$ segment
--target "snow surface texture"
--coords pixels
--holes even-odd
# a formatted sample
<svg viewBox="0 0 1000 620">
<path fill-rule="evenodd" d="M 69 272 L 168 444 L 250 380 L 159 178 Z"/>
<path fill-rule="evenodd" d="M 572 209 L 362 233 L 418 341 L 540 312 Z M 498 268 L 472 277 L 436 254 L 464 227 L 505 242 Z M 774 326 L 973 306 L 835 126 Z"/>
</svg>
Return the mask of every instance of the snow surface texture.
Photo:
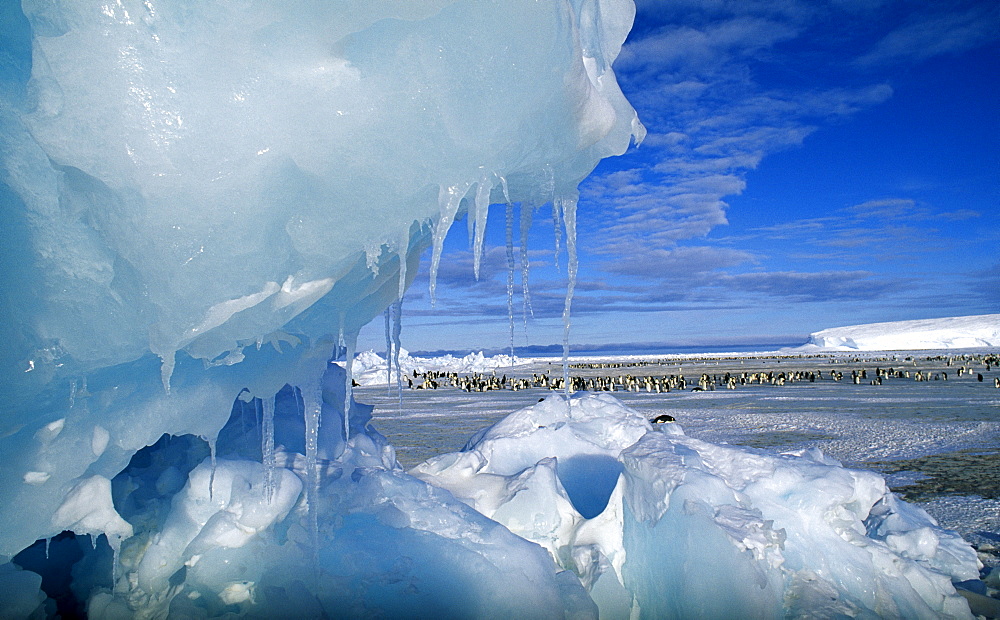
<svg viewBox="0 0 1000 620">
<path fill-rule="evenodd" d="M 925 350 L 937 350 L 967 348 L 1000 347 L 1000 314 L 983 315 L 878 323 L 832 328 L 811 334 L 808 343 L 796 350 L 850 351 L 855 350 L 864 351 Z"/>
<path fill-rule="evenodd" d="M 976 552 L 955 533 L 942 530 L 927 513 L 897 499 L 877 474 L 846 469 L 817 450 L 777 455 L 712 444 L 686 437 L 678 424 L 667 424 L 658 432 L 640 415 L 605 393 L 566 400 L 556 396 L 513 414 L 475 437 L 463 451 L 430 459 L 410 473 L 443 488 L 519 535 L 544 547 L 561 566 L 579 575 L 600 609 L 601 617 L 704 618 L 739 617 L 898 617 L 915 618 L 970 617 L 965 600 L 956 594 L 951 582 L 979 578 Z"/>
<path fill-rule="evenodd" d="M 400 373 L 402 381 L 414 371 L 422 374 L 430 371 L 465 374 L 486 373 L 525 363 L 518 358 L 502 354 L 485 357 L 481 351 L 459 358 L 449 354 L 441 357 L 427 358 L 411 356 L 405 349 L 400 349 L 398 362 L 399 366 L 398 374 L 394 360 L 391 374 L 386 360 L 372 350 L 362 352 L 357 355 L 352 366 L 353 379 L 361 385 L 395 384 Z"/>
<path fill-rule="evenodd" d="M 351 347 L 358 329 L 398 298 L 413 278 L 421 251 L 433 245 L 435 265 L 447 230 L 459 214 L 483 215 L 490 202 L 574 206 L 577 186 L 602 157 L 620 153 L 645 133 L 610 69 L 635 16 L 632 0 L 578 0 L 553 2 L 462 0 L 249 3 L 239 0 L 204 3 L 146 0 L 52 2 L 27 0 L 21 4 L 31 30 L 5 18 L 0 68 L 0 224 L 4 229 L 0 366 L 0 556 L 11 556 L 36 539 L 56 534 L 65 521 L 50 522 L 81 480 L 114 477 L 136 451 L 167 433 L 197 435 L 214 442 L 240 392 L 268 401 L 287 384 L 301 386 L 317 429 L 316 389 L 332 351 Z"/>
<path fill-rule="evenodd" d="M 877 474 L 846 469 L 816 450 L 780 455 L 710 444 L 686 436 L 678 424 L 655 426 L 610 395 L 554 396 L 514 413 L 471 439 L 464 451 L 434 458 L 406 474 L 397 465 L 392 447 L 368 423 L 371 407 L 351 405 L 352 437 L 346 446 L 336 434 L 322 434 L 318 451 L 338 457 L 320 459 L 319 491 L 306 498 L 311 473 L 304 452 L 300 394 L 285 388 L 274 402 L 275 455 L 271 483 L 261 457 L 259 403 L 238 401 L 211 457 L 202 439 L 161 441 L 115 479 L 120 514 L 137 528 L 115 554 L 115 580 L 111 587 L 82 580 L 88 614 L 93 618 L 246 616 L 251 617 L 413 617 L 624 618 L 758 617 L 971 618 L 966 601 L 951 584 L 979 576 L 975 551 L 956 534 L 942 529 L 924 511 L 896 499 Z M 37 579 L 9 564 L 0 566 L 0 588 L 15 592 L 11 609 L 41 609 Z M 344 369 L 329 363 L 323 382 L 324 413 L 333 415 L 343 401 Z"/>
</svg>

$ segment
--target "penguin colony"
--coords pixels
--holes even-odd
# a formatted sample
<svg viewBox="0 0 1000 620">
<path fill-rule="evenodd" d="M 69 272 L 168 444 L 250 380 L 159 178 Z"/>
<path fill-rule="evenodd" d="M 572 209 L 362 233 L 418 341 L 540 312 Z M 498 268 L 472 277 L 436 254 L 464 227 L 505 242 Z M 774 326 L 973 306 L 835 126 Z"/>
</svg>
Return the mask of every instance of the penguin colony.
<svg viewBox="0 0 1000 620">
<path fill-rule="evenodd" d="M 948 371 L 914 370 L 894 366 L 854 369 L 849 372 L 831 369 L 825 373 L 821 370 L 767 371 L 715 374 L 702 373 L 695 379 L 679 374 L 646 375 L 627 373 L 612 375 L 570 377 L 571 391 L 586 391 L 667 393 L 673 391 L 712 391 L 719 388 L 734 390 L 741 386 L 754 385 L 783 386 L 796 383 L 824 381 L 845 382 L 845 378 L 855 385 L 865 384 L 880 385 L 892 379 L 911 379 L 917 382 L 930 381 L 948 381 Z M 550 376 L 548 372 L 524 377 L 478 373 L 464 374 L 453 372 L 430 371 L 422 373 L 413 370 L 412 376 L 407 376 L 407 386 L 412 389 L 436 389 L 447 386 L 469 392 L 484 392 L 498 390 L 520 390 L 536 388 L 555 390 L 566 389 L 562 376 Z M 967 355 L 923 358 L 929 362 L 943 362 L 949 369 L 957 362 L 962 363 L 955 373 L 959 379 L 967 375 L 981 382 L 985 381 L 984 375 L 975 369 L 977 364 L 987 372 L 1000 367 L 1000 354 L 989 354 L 984 356 Z M 665 364 L 663 360 L 649 361 L 575 364 L 570 367 L 578 370 L 605 371 Z M 858 358 L 829 358 L 830 363 L 838 364 L 863 361 Z M 901 361 L 911 366 L 917 362 L 910 356 Z M 1000 376 L 993 378 L 994 387 L 1000 389 Z M 866 361 L 900 361 L 887 358 Z"/>
</svg>

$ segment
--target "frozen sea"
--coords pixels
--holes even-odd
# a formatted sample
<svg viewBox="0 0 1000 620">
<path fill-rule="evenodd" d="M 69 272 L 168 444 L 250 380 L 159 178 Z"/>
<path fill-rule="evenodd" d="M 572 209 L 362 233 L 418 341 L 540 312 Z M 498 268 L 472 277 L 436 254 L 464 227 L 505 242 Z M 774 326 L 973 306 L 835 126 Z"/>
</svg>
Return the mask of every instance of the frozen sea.
<svg viewBox="0 0 1000 620">
<path fill-rule="evenodd" d="M 616 390 L 614 396 L 651 419 L 664 412 L 674 417 L 688 435 L 715 443 L 725 443 L 778 452 L 816 446 L 849 467 L 883 472 L 893 490 L 927 510 L 938 521 L 983 549 L 1000 547 L 1000 390 L 994 386 L 1000 369 L 982 363 L 983 356 L 996 350 L 951 351 L 835 353 L 827 354 L 747 353 L 580 357 L 571 359 L 571 375 L 580 377 L 613 376 L 685 376 L 688 389 L 661 393 Z M 544 388 L 466 392 L 443 383 L 434 391 L 403 388 L 401 398 L 394 385 L 355 387 L 355 398 L 375 406 L 373 425 L 394 444 L 400 464 L 408 468 L 436 455 L 460 450 L 473 433 L 552 393 Z M 498 377 L 562 376 L 560 358 L 533 358 L 515 366 L 495 370 Z M 737 384 L 734 390 L 717 384 L 726 376 L 759 373 L 817 375 L 814 380 Z M 714 389 L 692 390 L 701 375 L 712 376 Z M 872 385 L 878 369 L 904 374 Z M 982 558 L 989 564 L 996 563 L 996 554 Z M 851 373 L 866 373 L 856 384 Z"/>
</svg>

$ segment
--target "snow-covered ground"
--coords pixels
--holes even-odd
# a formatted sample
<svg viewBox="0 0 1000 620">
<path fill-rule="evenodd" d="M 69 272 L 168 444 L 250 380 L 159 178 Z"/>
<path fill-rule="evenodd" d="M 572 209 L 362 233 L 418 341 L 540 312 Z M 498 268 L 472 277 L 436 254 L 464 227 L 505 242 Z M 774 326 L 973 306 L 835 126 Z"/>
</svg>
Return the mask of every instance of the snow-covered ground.
<svg viewBox="0 0 1000 620">
<path fill-rule="evenodd" d="M 1000 443 L 1000 393 L 994 385 L 1000 374 L 995 355 L 984 349 L 944 354 L 940 351 L 920 353 L 871 352 L 790 354 L 676 355 L 657 358 L 630 356 L 572 359 L 576 376 L 647 375 L 686 375 L 691 381 L 707 372 L 721 384 L 711 391 L 677 391 L 667 394 L 618 387 L 614 397 L 652 417 L 663 412 L 676 416 L 688 434 L 705 440 L 780 450 L 817 446 L 853 467 L 871 467 L 870 463 L 903 462 L 939 454 L 994 452 Z M 361 399 L 376 405 L 375 425 L 392 439 L 403 462 L 411 465 L 440 453 L 458 449 L 466 436 L 549 393 L 546 389 L 465 394 L 457 390 L 404 391 L 402 396 L 383 387 L 360 390 Z M 740 385 L 729 391 L 721 386 L 725 374 L 766 373 L 819 373 L 819 380 Z M 503 371 L 510 376 L 551 375 L 560 371 L 561 361 L 554 359 L 533 359 Z M 984 516 L 993 526 L 984 530 L 974 514 L 966 528 L 962 517 L 948 518 L 950 526 L 969 534 L 987 530 L 1000 537 L 1000 510 L 993 503 Z M 956 462 L 954 467 L 976 468 L 974 458 L 966 464 Z M 435 433 L 438 428 L 449 428 L 450 433 Z M 904 481 L 905 476 L 895 474 L 893 481 Z M 880 367 L 884 378 L 876 377 Z"/>
<path fill-rule="evenodd" d="M 878 323 L 830 328 L 811 334 L 808 343 L 797 350 L 829 351 L 833 350 L 850 351 L 935 350 L 992 347 L 1000 347 L 1000 314 L 981 315 Z"/>
<path fill-rule="evenodd" d="M 993 610 L 997 601 L 952 584 L 996 594 L 996 574 L 978 582 L 981 558 L 953 529 L 976 528 L 981 548 L 1000 532 L 1000 502 L 948 495 L 921 504 L 941 519 L 891 493 L 885 479 L 863 463 L 997 446 L 1000 422 L 988 418 L 1000 405 L 1000 393 L 976 376 L 986 371 L 982 355 L 954 356 L 949 367 L 975 370 L 935 381 L 904 377 L 873 385 L 832 379 L 863 367 L 856 354 L 782 356 L 770 355 L 733 358 L 684 356 L 641 363 L 634 357 L 588 363 L 573 373 L 719 375 L 754 369 L 792 374 L 813 367 L 823 371 L 823 380 L 658 393 L 645 390 L 565 397 L 558 391 L 536 389 L 469 394 L 454 388 L 404 390 L 402 406 L 392 385 L 358 388 L 357 398 L 376 406 L 352 405 L 349 443 L 339 435 L 337 404 L 344 402 L 343 368 L 331 363 L 323 385 L 324 425 L 320 429 L 315 467 L 308 460 L 299 390 L 283 390 L 272 403 L 240 400 L 214 446 L 192 436 L 157 443 L 104 488 L 98 475 L 60 513 L 86 530 L 116 532 L 120 551 L 82 541 L 74 550 L 72 591 L 94 617 L 123 617 L 137 612 L 190 616 L 299 614 L 411 616 L 624 617 L 682 618 L 732 612 L 747 616 L 970 618 L 966 597 Z M 27 610 L 41 594 L 30 572 L 0 567 L 0 591 Z M 869 365 L 923 373 L 949 361 L 875 352 L 864 356 Z M 419 436 L 438 442 L 408 474 L 398 466 L 395 451 Z M 558 373 L 562 365 L 553 360 L 518 365 L 507 373 Z M 64 546 L 53 544 L 50 563 L 69 562 Z M 667 411 L 679 422 L 653 426 L 647 419 Z M 458 361 L 437 361 L 438 373 Z"/>
<path fill-rule="evenodd" d="M 431 371 L 442 373 L 487 373 L 500 368 L 507 368 L 525 364 L 526 360 L 502 354 L 486 357 L 481 351 L 472 353 L 459 357 L 448 355 L 437 357 L 413 357 L 404 349 L 400 349 L 398 359 L 391 359 L 392 368 L 391 373 L 386 359 L 372 350 L 361 352 L 355 358 L 352 367 L 352 376 L 361 386 L 394 384 L 398 379 L 405 383 L 408 376 L 415 372 L 422 374 Z"/>
</svg>

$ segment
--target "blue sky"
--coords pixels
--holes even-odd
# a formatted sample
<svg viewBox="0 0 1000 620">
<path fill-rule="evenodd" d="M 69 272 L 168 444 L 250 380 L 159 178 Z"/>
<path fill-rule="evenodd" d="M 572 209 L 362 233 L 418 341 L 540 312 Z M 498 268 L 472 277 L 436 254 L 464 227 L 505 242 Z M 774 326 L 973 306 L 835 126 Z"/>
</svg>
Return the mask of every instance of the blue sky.
<svg viewBox="0 0 1000 620">
<path fill-rule="evenodd" d="M 647 140 L 621 157 L 608 159 L 582 184 L 578 219 L 580 271 L 573 307 L 572 343 L 578 348 L 615 343 L 644 343 L 655 347 L 800 342 L 811 332 L 839 325 L 1000 312 L 1000 5 L 994 0 L 961 2 L 753 0 L 639 1 L 636 23 L 615 68 L 620 84 L 648 130 Z M 422 273 L 404 298 L 403 347 L 414 351 L 499 349 L 509 346 L 504 206 L 494 205 L 487 228 L 488 248 L 479 282 L 473 279 L 466 227 L 459 221 L 448 236 L 434 307 L 429 304 L 425 259 Z M 515 346 L 562 343 L 561 313 L 566 280 L 564 255 L 557 262 L 551 212 L 547 206 L 535 212 L 528 242 L 531 313 L 523 319 L 519 238 L 515 231 Z M 359 346 L 384 349 L 381 320 L 363 329 Z"/>
</svg>

